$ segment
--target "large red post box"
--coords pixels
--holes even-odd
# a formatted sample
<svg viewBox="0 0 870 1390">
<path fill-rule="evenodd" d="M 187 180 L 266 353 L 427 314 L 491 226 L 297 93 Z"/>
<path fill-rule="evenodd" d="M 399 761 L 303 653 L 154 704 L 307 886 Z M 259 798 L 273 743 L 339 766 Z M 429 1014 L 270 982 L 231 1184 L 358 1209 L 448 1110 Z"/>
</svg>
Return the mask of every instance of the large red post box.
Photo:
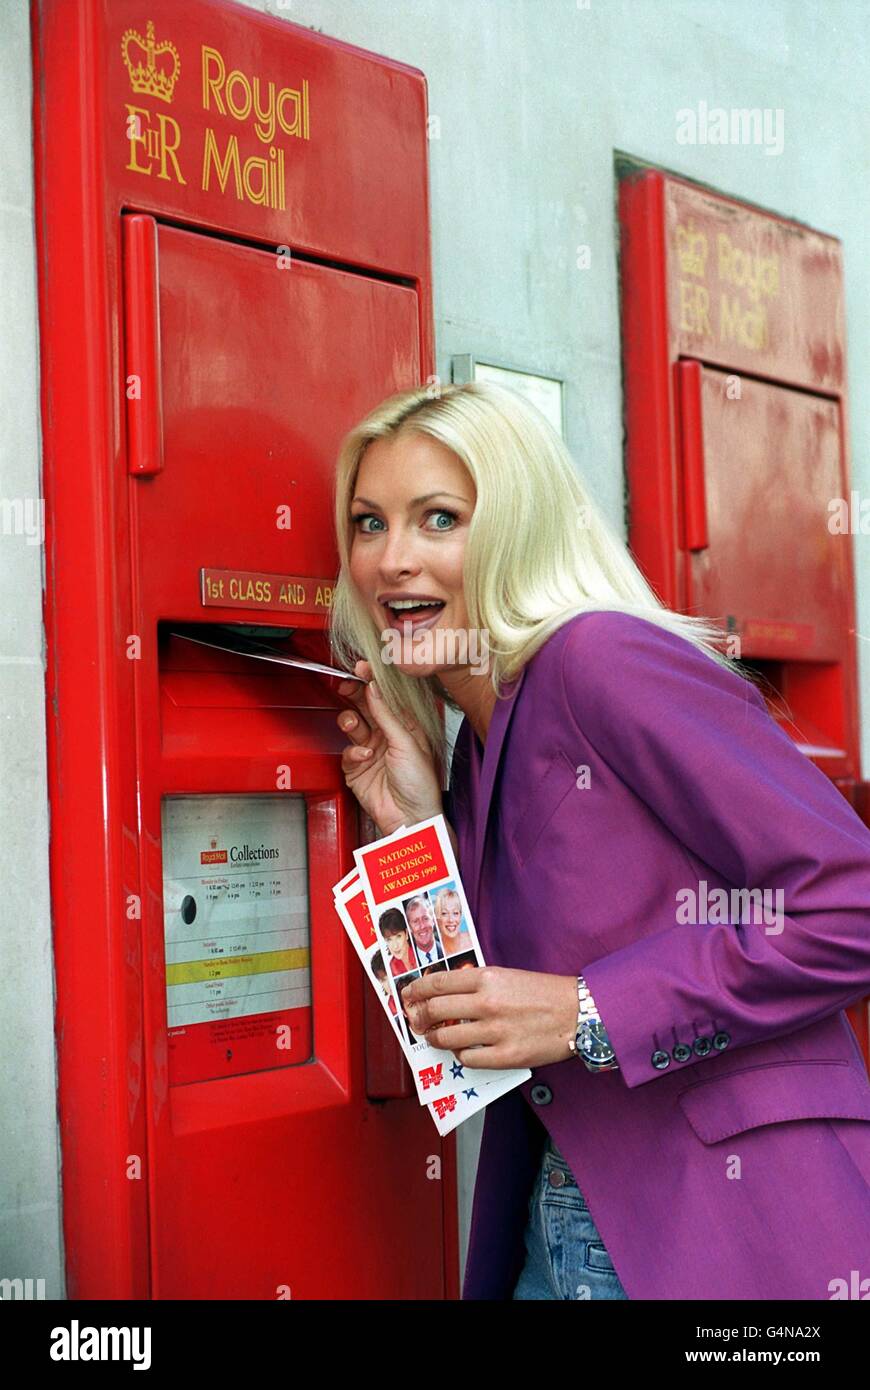
<svg viewBox="0 0 870 1390">
<path fill-rule="evenodd" d="M 856 519 L 850 485 L 842 248 L 835 238 L 652 169 L 623 167 L 619 193 L 623 351 L 630 548 L 661 598 L 672 608 L 712 617 L 729 631 L 735 655 L 763 676 L 771 713 L 870 825 L 869 785 L 861 778 L 853 551 Z M 848 1011 L 869 1060 L 866 1000 Z"/>
<path fill-rule="evenodd" d="M 33 7 L 44 459 L 52 891 L 68 1294 L 74 1298 L 420 1298 L 457 1296 L 455 1154 L 413 1095 L 409 1077 L 332 908 L 331 886 L 350 866 L 361 828 L 341 774 L 334 684 L 220 649 L 221 636 L 248 635 L 321 659 L 337 560 L 332 533 L 333 462 L 343 433 L 383 396 L 423 381 L 433 367 L 425 80 L 420 72 L 230 3 L 38 0 Z"/>
</svg>

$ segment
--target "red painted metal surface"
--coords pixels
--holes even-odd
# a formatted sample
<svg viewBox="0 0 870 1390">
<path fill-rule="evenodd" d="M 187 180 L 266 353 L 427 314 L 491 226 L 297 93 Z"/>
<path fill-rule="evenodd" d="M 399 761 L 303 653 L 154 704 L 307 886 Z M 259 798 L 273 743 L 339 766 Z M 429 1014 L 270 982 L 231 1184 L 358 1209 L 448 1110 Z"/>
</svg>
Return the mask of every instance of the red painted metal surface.
<svg viewBox="0 0 870 1390">
<path fill-rule="evenodd" d="M 772 712 L 804 752 L 830 777 L 869 825 L 867 785 L 861 778 L 852 538 L 829 528 L 831 502 L 850 498 L 842 250 L 836 239 L 652 169 L 625 171 L 619 189 L 621 304 L 627 443 L 630 548 L 659 596 L 673 609 L 712 616 L 732 634 L 737 654 L 765 676 Z M 866 1001 L 848 1012 L 869 1061 Z"/>
<path fill-rule="evenodd" d="M 702 375 L 700 363 L 690 360 L 681 360 L 676 363 L 676 389 L 680 412 L 681 462 L 682 468 L 683 522 L 682 545 L 686 552 L 705 551 L 709 544 L 703 427 L 703 412 L 701 394 Z"/>
<path fill-rule="evenodd" d="M 423 380 L 433 366 L 424 75 L 415 70 L 232 4 L 33 0 L 34 104 L 47 548 L 45 591 L 52 889 L 67 1286 L 70 1297 L 167 1298 L 457 1297 L 456 1152 L 410 1095 L 405 1071 L 385 1065 L 385 1019 L 364 1013 L 365 982 L 332 908 L 331 884 L 350 867 L 359 824 L 341 775 L 335 697 L 325 683 L 182 641 L 170 633 L 180 622 L 292 627 L 297 650 L 325 655 L 323 601 L 338 566 L 331 531 L 331 470 L 342 433 L 383 396 Z M 241 1036 L 224 1056 L 204 1027 L 180 1072 L 168 1028 L 161 807 L 166 797 L 276 797 L 276 769 L 285 768 L 307 819 L 311 1002 L 294 1012 L 293 1054 L 266 1066 L 261 1040 Z M 233 594 L 222 607 L 221 576 L 251 576 L 250 588 Z M 285 592 L 259 603 L 264 576 L 286 577 Z M 442 1156 L 441 1181 L 430 1181 L 431 1154 Z"/>
<path fill-rule="evenodd" d="M 154 476 L 163 468 L 163 415 L 158 298 L 159 294 L 157 238 L 157 225 L 153 217 L 125 216 L 122 221 L 122 259 L 124 282 L 124 320 L 126 377 L 125 381 L 128 469 L 133 475 Z"/>
</svg>

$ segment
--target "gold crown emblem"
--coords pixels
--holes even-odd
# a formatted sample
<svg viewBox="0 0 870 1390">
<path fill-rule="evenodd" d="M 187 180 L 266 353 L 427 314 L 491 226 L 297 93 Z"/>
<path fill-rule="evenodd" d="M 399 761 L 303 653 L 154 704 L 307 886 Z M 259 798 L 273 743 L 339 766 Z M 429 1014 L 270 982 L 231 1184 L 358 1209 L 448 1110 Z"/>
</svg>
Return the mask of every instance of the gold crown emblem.
<svg viewBox="0 0 870 1390">
<path fill-rule="evenodd" d="M 677 247 L 681 271 L 685 274 L 703 277 L 705 272 L 705 267 L 708 247 L 706 237 L 700 232 L 694 231 L 694 223 L 691 219 L 687 229 L 681 224 L 677 226 Z"/>
<path fill-rule="evenodd" d="M 167 102 L 171 102 L 175 84 L 180 72 L 180 58 L 174 45 L 166 40 L 159 44 L 155 42 L 153 21 L 149 20 L 146 26 L 146 36 L 145 40 L 136 29 L 128 29 L 121 39 L 121 52 L 129 73 L 132 91 L 153 96 Z"/>
</svg>

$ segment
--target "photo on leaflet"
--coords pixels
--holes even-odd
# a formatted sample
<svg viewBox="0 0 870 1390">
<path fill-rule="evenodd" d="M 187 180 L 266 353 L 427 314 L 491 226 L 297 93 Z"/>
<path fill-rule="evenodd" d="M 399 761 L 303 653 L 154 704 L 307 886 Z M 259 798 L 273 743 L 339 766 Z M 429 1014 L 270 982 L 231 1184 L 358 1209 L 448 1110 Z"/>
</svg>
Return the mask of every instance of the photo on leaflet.
<svg viewBox="0 0 870 1390">
<path fill-rule="evenodd" d="M 426 1040 L 424 1036 L 416 1034 L 411 1027 L 401 996 L 401 990 L 413 981 L 420 978 L 420 971 L 416 970 L 395 980 L 395 982 L 401 1015 L 400 1024 L 404 1025 L 405 1030 L 412 1044 L 417 1043 L 425 1043 Z"/>
<path fill-rule="evenodd" d="M 463 913 L 461 896 L 454 881 L 450 881 L 430 891 L 429 896 L 433 907 L 437 929 L 446 957 L 456 956 L 472 947 L 472 939 Z"/>
<path fill-rule="evenodd" d="M 397 1008 L 395 999 L 389 987 L 389 983 L 381 949 L 376 948 L 370 958 L 369 967 L 376 984 L 382 991 L 386 997 L 390 1012 L 395 1020 L 397 1014 Z"/>
<path fill-rule="evenodd" d="M 435 912 L 428 893 L 424 891 L 403 899 L 401 904 L 410 932 L 418 963 L 422 967 L 445 959 L 445 951 L 436 924 Z"/>
<path fill-rule="evenodd" d="M 382 913 L 378 922 L 378 929 L 384 941 L 389 958 L 388 962 L 391 976 L 395 978 L 417 968 L 418 963 L 408 923 L 402 911 L 396 907 L 391 907 Z"/>
</svg>

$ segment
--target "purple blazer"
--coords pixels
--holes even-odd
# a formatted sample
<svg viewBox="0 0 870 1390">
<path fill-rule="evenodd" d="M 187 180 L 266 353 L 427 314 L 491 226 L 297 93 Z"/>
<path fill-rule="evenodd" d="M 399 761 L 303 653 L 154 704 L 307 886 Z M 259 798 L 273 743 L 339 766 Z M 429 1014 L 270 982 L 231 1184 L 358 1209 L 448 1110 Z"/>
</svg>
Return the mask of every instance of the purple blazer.
<svg viewBox="0 0 870 1390">
<path fill-rule="evenodd" d="M 534 971 L 585 975 L 622 1069 L 593 1076 L 576 1057 L 534 1069 L 530 1080 L 486 1108 L 462 1298 L 509 1300 L 524 1259 L 523 1230 L 546 1130 L 573 1170 L 629 1299 L 827 1299 L 870 1295 L 870 1080 L 844 1009 L 870 992 L 870 833 L 837 789 L 774 722 L 758 692 L 681 638 L 631 614 L 594 611 L 570 619 L 536 652 L 496 706 L 483 750 L 466 717 L 458 733 L 445 811 L 457 831 L 460 869 L 487 963 Z M 729 892 L 734 887 L 768 889 L 771 915 L 747 914 Z M 726 889 L 726 912 L 716 912 L 715 889 Z"/>
</svg>

